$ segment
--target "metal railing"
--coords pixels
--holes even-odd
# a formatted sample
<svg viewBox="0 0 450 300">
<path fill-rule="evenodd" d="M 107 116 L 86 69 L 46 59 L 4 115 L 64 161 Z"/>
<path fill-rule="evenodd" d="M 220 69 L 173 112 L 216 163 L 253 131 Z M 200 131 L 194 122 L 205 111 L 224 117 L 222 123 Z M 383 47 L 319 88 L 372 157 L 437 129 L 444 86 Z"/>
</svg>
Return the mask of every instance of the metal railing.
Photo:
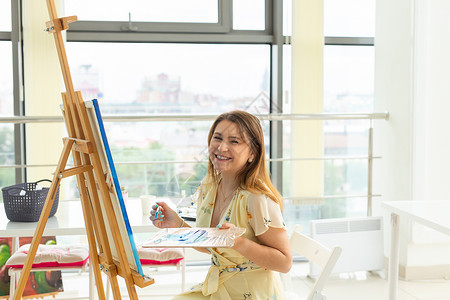
<svg viewBox="0 0 450 300">
<path fill-rule="evenodd" d="M 367 216 L 372 215 L 372 197 L 382 196 L 373 194 L 373 185 L 372 181 L 373 165 L 373 160 L 381 158 L 373 155 L 373 120 L 388 120 L 389 114 L 386 112 L 382 113 L 344 113 L 300 114 L 262 114 L 256 115 L 260 120 L 277 121 L 318 120 L 369 120 L 370 124 L 368 130 L 368 156 L 332 156 L 314 157 L 292 158 L 280 158 L 268 159 L 268 162 L 275 162 L 323 160 L 337 160 L 366 159 L 368 162 L 368 171 L 367 194 L 363 195 L 326 195 L 314 197 L 287 197 L 286 200 L 313 200 L 337 198 L 367 197 Z M 207 121 L 216 119 L 217 115 L 168 115 L 104 115 L 102 119 L 106 122 L 170 122 L 193 121 Z M 18 124 L 39 123 L 56 123 L 63 122 L 63 118 L 58 116 L 24 116 L 22 117 L 0 117 L 0 123 Z M 117 162 L 116 165 L 131 165 L 180 164 L 199 163 L 199 160 L 173 160 L 169 161 L 155 161 Z M 56 167 L 56 164 L 37 164 L 31 165 L 1 165 L 0 168 L 26 168 L 49 167 Z"/>
<path fill-rule="evenodd" d="M 369 120 L 382 119 L 387 120 L 390 115 L 386 112 L 382 113 L 348 113 L 344 114 L 340 113 L 303 114 L 255 114 L 260 120 L 277 121 L 312 120 L 349 120 L 364 119 Z M 217 116 L 217 114 L 207 115 L 172 115 L 168 114 L 164 115 L 150 115 L 103 115 L 102 120 L 110 122 L 123 122 L 166 121 L 170 122 L 185 121 L 203 121 L 214 120 Z M 24 124 L 31 123 L 54 123 L 63 122 L 63 116 L 12 116 L 10 117 L 0 117 L 0 123 Z"/>
</svg>

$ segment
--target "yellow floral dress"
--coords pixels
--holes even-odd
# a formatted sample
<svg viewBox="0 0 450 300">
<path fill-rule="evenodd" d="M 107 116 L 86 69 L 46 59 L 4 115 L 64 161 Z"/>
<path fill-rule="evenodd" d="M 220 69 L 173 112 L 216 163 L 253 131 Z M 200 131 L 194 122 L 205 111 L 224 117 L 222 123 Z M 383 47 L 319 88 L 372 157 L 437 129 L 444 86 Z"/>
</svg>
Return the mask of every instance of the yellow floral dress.
<svg viewBox="0 0 450 300">
<path fill-rule="evenodd" d="M 282 287 L 278 272 L 261 268 L 231 248 L 209 248 L 212 264 L 204 282 L 193 287 L 188 291 L 175 297 L 176 300 L 199 299 L 224 300 L 246 299 L 261 300 L 284 299 Z M 247 229 L 243 236 L 258 243 L 257 236 L 265 232 L 269 227 L 280 228 L 286 228 L 284 223 L 279 205 L 264 195 L 257 195 L 244 190 L 238 189 L 219 223 L 231 223 L 238 227 Z M 198 194 L 196 227 L 210 227 L 216 194 L 217 185 L 203 184 L 199 189 Z"/>
</svg>

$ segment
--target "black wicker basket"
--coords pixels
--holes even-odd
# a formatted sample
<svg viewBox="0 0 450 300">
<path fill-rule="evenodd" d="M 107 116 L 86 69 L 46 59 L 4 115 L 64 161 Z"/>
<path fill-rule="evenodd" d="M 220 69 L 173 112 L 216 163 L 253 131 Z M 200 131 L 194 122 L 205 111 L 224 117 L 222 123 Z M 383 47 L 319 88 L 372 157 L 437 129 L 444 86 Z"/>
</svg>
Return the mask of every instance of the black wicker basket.
<svg viewBox="0 0 450 300">
<path fill-rule="evenodd" d="M 39 220 L 43 208 L 49 189 L 50 188 L 43 188 L 39 190 L 36 190 L 36 186 L 41 182 L 45 181 L 50 182 L 52 181 L 45 179 L 32 183 L 24 183 L 2 188 L 3 199 L 5 210 L 7 217 L 10 221 L 27 222 L 35 222 Z M 59 199 L 59 185 L 53 203 L 49 217 L 52 217 L 57 211 Z"/>
</svg>

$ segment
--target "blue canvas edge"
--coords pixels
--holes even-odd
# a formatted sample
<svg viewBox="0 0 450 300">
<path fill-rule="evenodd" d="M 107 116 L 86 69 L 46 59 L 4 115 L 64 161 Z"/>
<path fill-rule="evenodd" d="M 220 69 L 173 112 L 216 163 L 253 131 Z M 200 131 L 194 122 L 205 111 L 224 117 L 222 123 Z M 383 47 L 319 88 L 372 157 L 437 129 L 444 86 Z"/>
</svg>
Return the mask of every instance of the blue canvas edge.
<svg viewBox="0 0 450 300">
<path fill-rule="evenodd" d="M 136 246 L 133 235 L 126 209 L 123 199 L 117 174 L 115 168 L 112 156 L 108 142 L 102 119 L 97 99 L 93 99 L 92 101 L 96 115 L 101 135 L 104 145 L 107 158 L 114 184 L 115 189 L 117 194 L 124 219 L 130 242 L 139 274 L 145 277 Z"/>
</svg>

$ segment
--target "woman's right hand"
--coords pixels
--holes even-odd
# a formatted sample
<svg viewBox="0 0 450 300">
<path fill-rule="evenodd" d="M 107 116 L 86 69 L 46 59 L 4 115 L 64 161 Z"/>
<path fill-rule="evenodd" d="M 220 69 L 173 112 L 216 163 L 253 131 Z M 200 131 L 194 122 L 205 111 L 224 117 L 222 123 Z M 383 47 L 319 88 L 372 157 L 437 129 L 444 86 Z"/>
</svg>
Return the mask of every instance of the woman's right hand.
<svg viewBox="0 0 450 300">
<path fill-rule="evenodd" d="M 152 208 L 150 212 L 150 219 L 153 223 L 155 227 L 162 228 L 173 228 L 180 227 L 183 221 L 176 212 L 172 209 L 164 202 L 157 202 Z"/>
</svg>

